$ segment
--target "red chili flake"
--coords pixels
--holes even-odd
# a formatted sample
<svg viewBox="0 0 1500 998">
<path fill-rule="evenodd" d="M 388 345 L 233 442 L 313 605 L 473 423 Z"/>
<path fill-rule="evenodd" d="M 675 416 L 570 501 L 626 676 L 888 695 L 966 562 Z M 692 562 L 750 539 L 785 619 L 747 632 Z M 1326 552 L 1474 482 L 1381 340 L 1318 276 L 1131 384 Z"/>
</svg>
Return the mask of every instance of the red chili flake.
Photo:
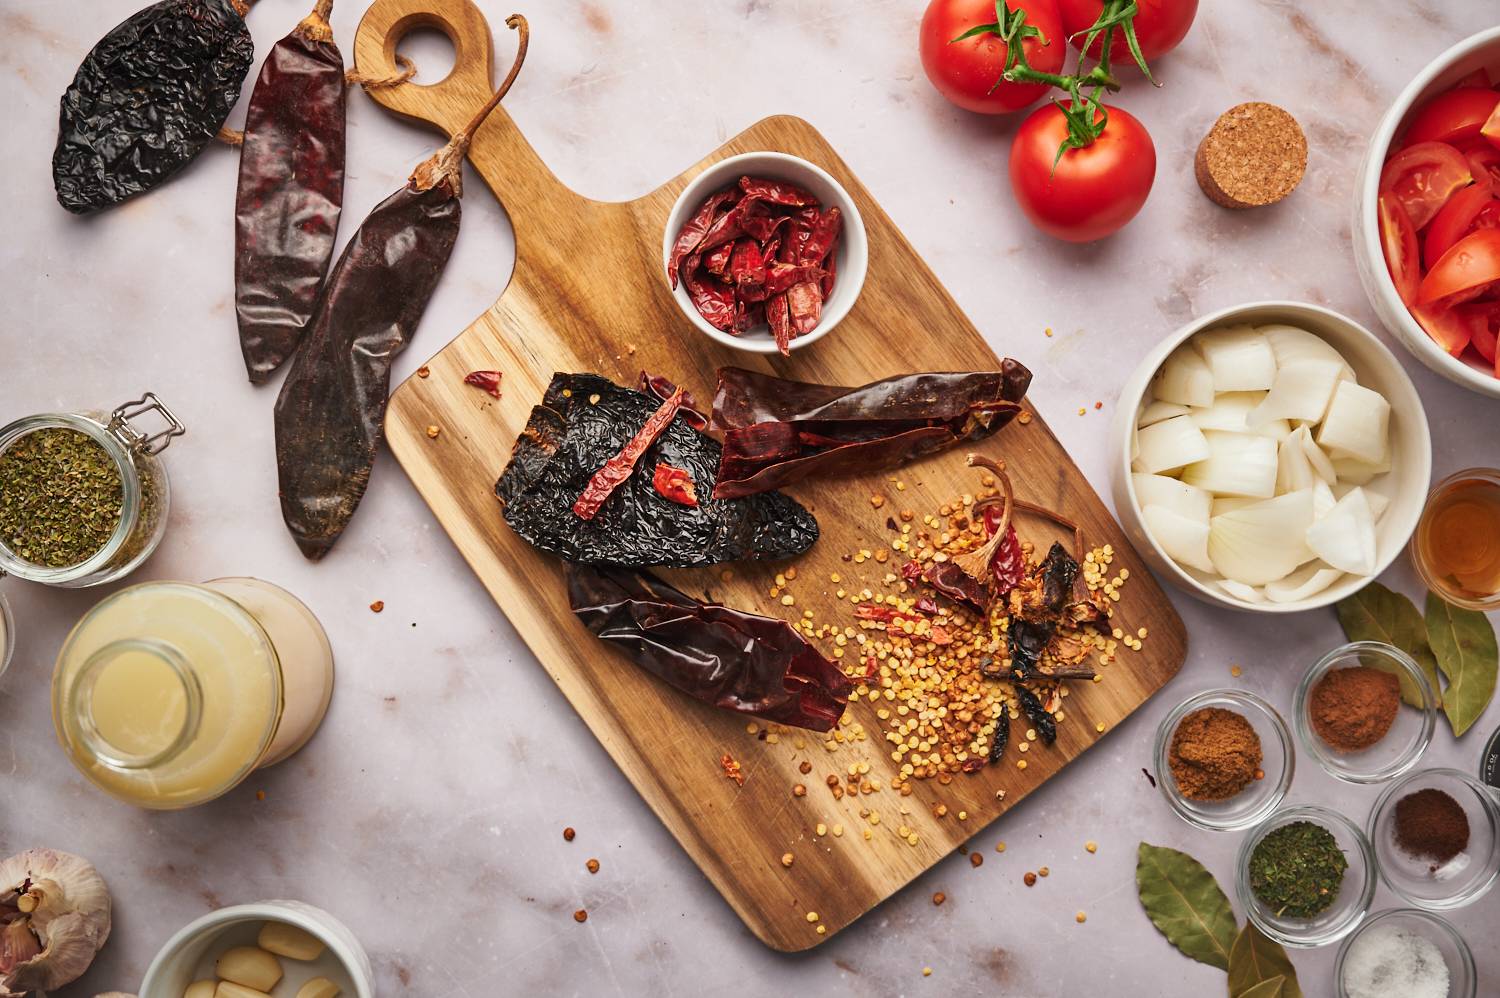
<svg viewBox="0 0 1500 998">
<path fill-rule="evenodd" d="M 369 609 L 373 612 L 378 614 L 383 611 L 385 605 L 383 600 L 376 600 L 369 605 Z"/>
<path fill-rule="evenodd" d="M 933 598 L 924 596 L 917 600 L 914 607 L 918 612 L 927 615 L 935 615 L 938 611 L 938 606 L 936 602 Z"/>
<path fill-rule="evenodd" d="M 924 570 L 920 563 L 915 560 L 910 560 L 901 567 L 900 572 L 902 578 L 907 581 L 915 581 L 922 578 Z"/>
<path fill-rule="evenodd" d="M 574 514 L 585 520 L 592 519 L 616 488 L 630 477 L 639 458 L 665 430 L 677 413 L 682 401 L 683 393 L 679 387 L 649 418 L 643 426 L 622 449 L 620 453 L 611 458 L 593 475 L 573 507 Z"/>
<path fill-rule="evenodd" d="M 951 644 L 953 639 L 943 627 L 939 625 L 932 626 L 929 636 L 933 643 L 941 646 Z"/>
<path fill-rule="evenodd" d="M 864 677 L 867 681 L 872 680 L 878 675 L 878 665 L 877 658 L 873 655 L 867 657 L 865 661 L 866 669 Z"/>
<path fill-rule="evenodd" d="M 699 503 L 690 472 L 664 463 L 660 463 L 656 466 L 653 476 L 653 486 L 657 492 L 669 501 L 691 507 L 697 507 Z"/>
<path fill-rule="evenodd" d="M 496 399 L 501 398 L 500 386 L 502 375 L 501 371 L 477 370 L 469 373 L 464 379 L 465 384 L 471 385 L 482 389 Z"/>
<path fill-rule="evenodd" d="M 721 757 L 720 764 L 727 778 L 734 781 L 739 786 L 743 786 L 745 782 L 745 777 L 742 771 L 740 763 L 727 753 Z"/>
</svg>

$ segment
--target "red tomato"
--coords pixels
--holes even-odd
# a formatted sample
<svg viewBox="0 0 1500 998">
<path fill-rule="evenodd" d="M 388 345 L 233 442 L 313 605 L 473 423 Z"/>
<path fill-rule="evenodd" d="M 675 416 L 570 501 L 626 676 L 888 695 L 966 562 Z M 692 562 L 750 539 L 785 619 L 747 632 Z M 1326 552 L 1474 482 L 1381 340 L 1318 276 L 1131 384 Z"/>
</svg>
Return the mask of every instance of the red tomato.
<svg viewBox="0 0 1500 998">
<path fill-rule="evenodd" d="M 1461 88 L 1474 87 L 1487 88 L 1491 86 L 1492 82 L 1485 68 L 1480 67 L 1454 84 L 1455 88 Z"/>
<path fill-rule="evenodd" d="M 1139 10 L 1134 19 L 1134 29 L 1143 55 L 1148 64 L 1175 48 L 1183 39 L 1194 21 L 1199 0 L 1137 0 Z M 1102 0 L 1058 0 L 1064 28 L 1075 48 L 1082 47 L 1083 33 L 1096 21 L 1104 6 Z M 1111 46 L 1111 65 L 1117 67 L 1132 64 L 1133 60 L 1123 33 L 1117 30 Z M 1102 39 L 1097 39 L 1091 48 L 1090 55 L 1096 59 L 1102 46 Z"/>
<path fill-rule="evenodd" d="M 1409 217 L 1394 194 L 1387 191 L 1379 196 L 1378 213 L 1383 249 L 1390 276 L 1402 302 L 1409 306 L 1414 303 L 1421 279 L 1417 237 Z"/>
<path fill-rule="evenodd" d="M 1110 107 L 1102 135 L 1086 148 L 1068 150 L 1058 159 L 1058 148 L 1068 135 L 1067 121 L 1058 106 L 1049 103 L 1031 113 L 1018 129 L 1011 147 L 1009 170 L 1016 201 L 1033 224 L 1054 237 L 1073 242 L 1093 241 L 1114 233 L 1132 219 L 1146 201 L 1154 180 L 1156 160 L 1153 142 L 1141 122 L 1120 108 Z"/>
<path fill-rule="evenodd" d="M 1449 90 L 1431 99 L 1417 110 L 1405 134 L 1405 144 L 1410 145 L 1433 141 L 1454 143 L 1478 137 L 1482 127 L 1500 102 L 1500 95 L 1488 88 L 1467 87 Z"/>
<path fill-rule="evenodd" d="M 1472 328 L 1453 308 L 1417 305 L 1410 308 L 1414 317 L 1431 338 L 1449 354 L 1456 357 L 1462 354 L 1472 337 Z"/>
<path fill-rule="evenodd" d="M 1500 95 L 1497 95 L 1497 103 L 1494 110 L 1481 127 L 1481 136 L 1488 141 L 1493 148 L 1500 150 Z"/>
<path fill-rule="evenodd" d="M 1500 192 L 1500 150 L 1483 139 L 1465 144 L 1461 149 L 1469 163 L 1475 182 L 1485 185 Z"/>
<path fill-rule="evenodd" d="M 1456 192 L 1442 207 L 1426 228 L 1423 243 L 1423 262 L 1430 270 L 1442 255 L 1473 228 L 1475 220 L 1486 207 L 1496 203 L 1490 188 L 1481 184 L 1473 184 Z"/>
<path fill-rule="evenodd" d="M 955 42 L 958 37 L 975 26 L 996 22 L 996 6 L 993 0 L 932 0 L 922 17 L 919 44 L 922 66 L 933 86 L 952 103 L 967 110 L 991 115 L 1017 111 L 1038 100 L 1048 88 L 1041 84 L 1014 84 L 1000 81 L 1006 63 L 1007 47 L 997 35 L 985 34 Z M 1055 0 L 1013 0 L 1010 8 L 1025 10 L 1028 23 L 1039 28 L 1043 35 L 1026 39 L 1022 45 L 1028 62 L 1035 69 L 1056 74 L 1062 70 L 1067 51 Z"/>
<path fill-rule="evenodd" d="M 1470 183 L 1473 177 L 1469 163 L 1462 153 L 1452 146 L 1441 142 L 1424 142 L 1409 146 L 1392 156 L 1385 164 L 1380 179 L 1380 191 L 1394 193 L 1409 216 L 1415 229 L 1420 230 L 1433 218 L 1452 193 Z"/>
<path fill-rule="evenodd" d="M 1450 248 L 1427 273 L 1420 284 L 1417 300 L 1421 305 L 1456 305 L 1482 294 L 1493 283 L 1500 280 L 1500 229 L 1483 229 L 1470 233 Z"/>
<path fill-rule="evenodd" d="M 1497 336 L 1500 336 L 1500 302 L 1488 302 L 1484 303 L 1461 305 L 1453 311 L 1470 326 L 1471 338 L 1470 343 L 1481 357 L 1490 365 L 1497 365 Z"/>
</svg>

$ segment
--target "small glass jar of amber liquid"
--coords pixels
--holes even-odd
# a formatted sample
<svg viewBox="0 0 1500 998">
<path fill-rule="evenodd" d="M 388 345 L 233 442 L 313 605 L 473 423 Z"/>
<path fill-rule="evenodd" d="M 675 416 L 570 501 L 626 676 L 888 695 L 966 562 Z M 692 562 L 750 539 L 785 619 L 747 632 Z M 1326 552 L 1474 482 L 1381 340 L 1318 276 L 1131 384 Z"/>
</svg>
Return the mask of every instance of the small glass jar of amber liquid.
<svg viewBox="0 0 1500 998">
<path fill-rule="evenodd" d="M 1427 500 L 1412 542 L 1412 559 L 1417 572 L 1428 588 L 1453 605 L 1481 611 L 1500 609 L 1500 470 L 1475 468 L 1451 474 L 1436 486 Z"/>
</svg>

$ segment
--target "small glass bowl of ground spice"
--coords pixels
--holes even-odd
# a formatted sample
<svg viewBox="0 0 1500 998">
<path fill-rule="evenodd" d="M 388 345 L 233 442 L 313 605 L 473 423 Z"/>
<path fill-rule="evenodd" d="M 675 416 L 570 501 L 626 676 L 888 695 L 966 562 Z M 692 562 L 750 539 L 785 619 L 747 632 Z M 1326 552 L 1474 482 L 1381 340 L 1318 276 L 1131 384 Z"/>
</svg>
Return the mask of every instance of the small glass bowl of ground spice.
<svg viewBox="0 0 1500 998">
<path fill-rule="evenodd" d="M 1367 828 L 1382 878 L 1392 891 L 1414 906 L 1432 910 L 1456 909 L 1483 897 L 1500 875 L 1500 805 L 1481 782 L 1455 769 L 1427 769 L 1410 773 L 1387 786 L 1373 807 Z"/>
<path fill-rule="evenodd" d="M 1331 944 L 1356 929 L 1370 909 L 1377 881 L 1376 860 L 1368 840 L 1356 824 L 1338 812 L 1314 804 L 1280 809 L 1246 836 L 1237 857 L 1236 894 L 1251 921 L 1267 936 L 1289 946 L 1308 948 Z"/>
<path fill-rule="evenodd" d="M 34 415 L 0 427 L 0 574 L 64 588 L 82 588 L 118 580 L 151 556 L 168 522 L 169 482 L 159 455 L 171 438 L 185 432 L 179 420 L 153 395 L 149 393 L 108 413 L 90 411 Z M 145 430 L 136 421 L 155 412 L 166 428 Z"/>
<path fill-rule="evenodd" d="M 1190 824 L 1210 830 L 1227 831 L 1249 828 L 1273 812 L 1283 800 L 1293 779 L 1294 757 L 1291 736 L 1283 719 L 1271 705 L 1252 693 L 1231 689 L 1215 689 L 1192 696 L 1167 714 L 1158 728 L 1154 753 L 1157 784 L 1173 810 Z"/>
<path fill-rule="evenodd" d="M 1343 645 L 1326 654 L 1306 674 L 1294 694 L 1293 719 L 1300 745 L 1330 774 L 1349 783 L 1366 784 L 1383 782 L 1415 768 L 1434 734 L 1438 702 L 1431 684 L 1416 663 L 1404 652 L 1388 644 L 1365 641 Z"/>
<path fill-rule="evenodd" d="M 1338 998 L 1476 998 L 1478 977 L 1473 956 L 1464 938 L 1444 919 L 1424 911 L 1407 908 L 1386 910 L 1370 917 L 1342 943 L 1336 959 L 1334 975 Z"/>
</svg>

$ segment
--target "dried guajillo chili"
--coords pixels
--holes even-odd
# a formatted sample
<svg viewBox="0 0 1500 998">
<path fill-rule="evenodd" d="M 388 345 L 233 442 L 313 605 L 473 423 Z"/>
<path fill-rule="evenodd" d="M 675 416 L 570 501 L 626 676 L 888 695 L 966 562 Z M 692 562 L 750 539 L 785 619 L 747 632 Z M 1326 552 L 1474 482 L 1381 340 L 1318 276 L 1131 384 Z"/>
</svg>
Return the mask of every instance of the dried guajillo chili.
<svg viewBox="0 0 1500 998">
<path fill-rule="evenodd" d="M 296 350 L 314 311 L 333 250 L 341 209 L 345 172 L 345 88 L 343 60 L 327 20 L 334 0 L 318 0 L 312 12 L 270 50 L 250 96 L 242 142 L 235 214 L 235 303 L 241 348 L 250 380 L 260 384 Z"/>
<path fill-rule="evenodd" d="M 616 647 L 641 668 L 693 698 L 716 707 L 792 726 L 827 732 L 839 722 L 852 690 L 851 681 L 786 622 L 693 599 L 648 572 L 574 565 L 567 572 L 568 597 L 574 614 L 596 637 Z"/>
<path fill-rule="evenodd" d="M 283 517 L 304 555 L 315 560 L 325 555 L 339 537 L 363 497 L 383 431 L 392 358 L 408 345 L 455 244 L 460 225 L 463 161 L 473 134 L 514 82 L 525 57 L 529 33 L 525 18 L 511 14 L 506 23 L 519 32 L 517 57 L 508 76 L 484 107 L 443 148 L 418 166 L 405 186 L 375 208 L 352 238 L 330 274 L 305 343 L 297 354 L 275 405 L 276 448 Z"/>
<path fill-rule="evenodd" d="M 997 372 L 908 374 L 854 388 L 797 382 L 733 367 L 720 369 L 710 425 L 724 432 L 723 457 L 713 495 L 722 498 L 748 495 L 815 475 L 859 473 L 896 466 L 955 445 L 988 437 L 1009 422 L 1018 412 L 1032 374 L 1019 362 L 1006 358 Z"/>
<path fill-rule="evenodd" d="M 161 0 L 127 18 L 105 35 L 85 58 L 61 100 L 59 134 L 53 157 L 53 178 L 58 202 L 71 213 L 84 214 L 102 209 L 159 186 L 201 152 L 213 139 L 237 100 L 253 56 L 253 41 L 243 18 L 250 0 Z"/>
</svg>

